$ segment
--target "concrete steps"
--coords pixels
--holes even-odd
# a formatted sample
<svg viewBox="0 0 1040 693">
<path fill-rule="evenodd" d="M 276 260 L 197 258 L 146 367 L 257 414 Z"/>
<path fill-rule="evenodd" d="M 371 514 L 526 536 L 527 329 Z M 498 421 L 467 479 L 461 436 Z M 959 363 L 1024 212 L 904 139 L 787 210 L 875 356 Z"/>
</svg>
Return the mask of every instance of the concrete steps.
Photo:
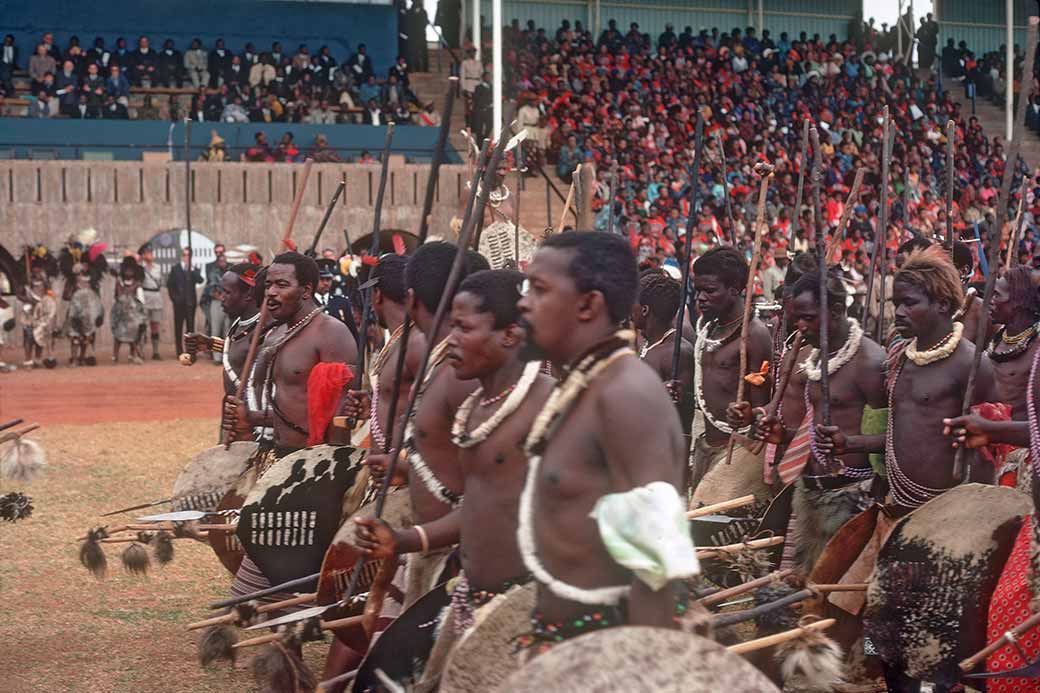
<svg viewBox="0 0 1040 693">
<path fill-rule="evenodd" d="M 988 99 L 977 99 L 975 105 L 975 115 L 987 137 L 992 138 L 996 136 L 1005 142 L 1005 113 L 1004 109 L 994 104 Z M 1026 128 L 1020 150 L 1020 155 L 1032 171 L 1040 164 L 1040 135 Z M 960 104 L 962 117 L 967 120 L 972 115 L 972 101 L 965 96 L 964 87 L 959 83 L 950 82 L 948 87 L 952 100 Z"/>
</svg>

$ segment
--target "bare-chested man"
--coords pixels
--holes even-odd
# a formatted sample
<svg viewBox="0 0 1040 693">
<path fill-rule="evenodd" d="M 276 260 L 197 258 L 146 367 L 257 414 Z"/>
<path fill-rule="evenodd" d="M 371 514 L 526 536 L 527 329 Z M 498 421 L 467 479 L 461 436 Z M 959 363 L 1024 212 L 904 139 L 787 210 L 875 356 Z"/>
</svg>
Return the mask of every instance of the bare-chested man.
<svg viewBox="0 0 1040 693">
<path fill-rule="evenodd" d="M 247 355 L 251 336 L 259 320 L 256 291 L 257 276 L 260 267 L 247 263 L 239 263 L 229 268 L 220 279 L 220 299 L 223 311 L 231 321 L 226 337 L 218 335 L 208 336 L 198 333 L 189 333 L 184 335 L 185 352 L 193 356 L 200 350 L 222 354 L 224 391 L 226 396 L 234 396 L 240 381 L 241 374 Z M 251 428 L 234 431 L 233 436 L 235 440 L 247 440 L 251 438 Z M 224 438 L 222 426 L 221 443 Z"/>
<path fill-rule="evenodd" d="M 457 413 L 452 436 L 459 448 L 459 463 L 464 479 L 465 501 L 461 507 L 435 521 L 407 529 L 388 527 L 385 522 L 360 518 L 359 543 L 374 557 L 429 550 L 460 543 L 464 576 L 456 585 L 450 624 L 440 623 L 437 649 L 450 649 L 460 629 L 473 625 L 473 612 L 488 603 L 494 596 L 530 579 L 517 546 L 517 510 L 528 467 L 522 445 L 554 382 L 540 371 L 540 362 L 523 362 L 518 355 L 525 341 L 517 307 L 523 274 L 508 270 L 477 272 L 464 280 L 454 298 L 447 359 L 462 381 L 479 380 L 480 388 L 472 393 Z M 428 668 L 422 680 L 432 683 L 441 673 Z M 433 653 L 429 661 L 444 661 Z"/>
<path fill-rule="evenodd" d="M 640 276 L 639 299 L 632 312 L 632 323 L 644 341 L 639 355 L 659 376 L 665 383 L 670 395 L 677 401 L 677 406 L 684 431 L 689 431 L 693 415 L 693 344 L 678 336 L 682 341 L 680 347 L 680 365 L 677 384 L 672 377 L 672 360 L 676 337 L 675 320 L 681 303 L 681 287 L 680 282 L 660 272 L 649 271 Z"/>
<path fill-rule="evenodd" d="M 748 373 L 740 373 L 740 334 L 745 290 L 749 268 L 742 254 L 733 247 L 723 246 L 709 251 L 695 261 L 693 268 L 697 307 L 701 315 L 697 327 L 694 391 L 699 410 L 692 429 L 693 441 L 690 459 L 691 466 L 689 483 L 691 507 L 718 502 L 753 492 L 760 502 L 768 501 L 770 493 L 763 481 L 761 455 L 752 451 L 737 438 L 731 465 L 718 465 L 725 457 L 730 435 L 735 432 L 726 419 L 727 407 L 736 400 L 737 381 Z M 772 339 L 767 327 L 755 317 L 749 322 L 747 360 L 748 372 L 753 374 L 772 361 Z M 761 385 L 747 383 L 745 389 L 747 399 L 753 407 L 766 405 L 770 394 L 769 378 L 764 378 Z"/>
<path fill-rule="evenodd" d="M 286 252 L 276 257 L 265 273 L 265 300 L 273 324 L 258 354 L 251 378 L 261 408 L 254 410 L 235 398 L 228 398 L 226 429 L 234 425 L 237 416 L 239 423 L 273 428 L 274 454 L 278 457 L 311 444 L 330 441 L 331 419 L 338 401 L 320 408 L 323 431 L 309 431 L 310 427 L 321 424 L 309 420 L 308 380 L 318 364 L 351 364 L 357 361 L 357 345 L 345 324 L 323 312 L 312 298 L 318 282 L 317 265 L 313 259 L 294 252 Z"/>
<path fill-rule="evenodd" d="M 859 436 L 865 405 L 883 409 L 887 404 L 883 375 L 886 355 L 879 345 L 865 336 L 859 323 L 846 315 L 847 295 L 839 276 L 828 276 L 828 311 L 821 311 L 819 302 L 820 276 L 817 271 L 802 275 L 791 289 L 791 318 L 813 350 L 799 366 L 802 384 L 797 390 L 802 397 L 801 412 L 813 411 L 812 421 L 808 428 L 810 452 L 806 466 L 795 490 L 792 509 L 797 519 L 799 544 L 795 547 L 797 568 L 801 574 L 808 575 L 827 542 L 846 521 L 872 504 L 871 486 L 875 476 L 865 452 L 847 447 L 844 455 L 835 459 L 825 457 L 816 443 L 816 426 L 822 423 L 821 412 L 819 335 L 822 319 L 827 321 L 831 351 L 828 363 L 831 423 L 850 436 Z M 764 416 L 764 410 L 755 410 L 755 437 L 777 444 L 789 443 L 798 431 L 785 426 L 778 416 Z M 750 406 L 745 403 L 740 409 L 745 418 L 751 415 Z"/>
<path fill-rule="evenodd" d="M 699 572 L 679 493 L 686 450 L 674 407 L 652 369 L 637 358 L 626 335 L 617 333 L 617 327 L 629 316 L 638 288 L 637 266 L 628 243 L 617 235 L 573 231 L 547 238 L 530 264 L 524 295 L 519 304 L 533 356 L 545 357 L 568 375 L 554 389 L 527 437 L 528 475 L 519 506 L 518 542 L 525 565 L 539 583 L 532 633 L 523 643 L 537 650 L 586 631 L 626 623 L 666 627 L 675 626 L 677 580 Z M 644 541 L 655 546 L 651 569 L 632 572 L 633 559 L 648 559 Z"/>
<path fill-rule="evenodd" d="M 442 296 L 456 253 L 456 246 L 443 242 L 426 242 L 410 259 L 406 269 L 407 305 L 410 316 L 429 344 L 435 345 L 424 380 L 414 385 L 419 391 L 413 419 L 407 424 L 402 463 L 397 466 L 397 484 L 407 479 L 414 523 L 421 525 L 440 518 L 459 505 L 462 499 L 463 477 L 458 461 L 458 448 L 452 440 L 451 430 L 456 411 L 479 384 L 476 380 L 461 380 L 453 369 L 447 366 L 449 324 L 446 322 L 432 335 L 435 312 Z M 438 551 L 409 555 L 405 593 L 406 607 L 435 586 L 447 563 L 451 548 L 445 547 Z M 487 268 L 486 260 L 471 250 L 468 254 L 464 275 Z M 388 462 L 386 455 L 372 455 L 367 459 L 376 478 L 380 477 Z"/>
</svg>

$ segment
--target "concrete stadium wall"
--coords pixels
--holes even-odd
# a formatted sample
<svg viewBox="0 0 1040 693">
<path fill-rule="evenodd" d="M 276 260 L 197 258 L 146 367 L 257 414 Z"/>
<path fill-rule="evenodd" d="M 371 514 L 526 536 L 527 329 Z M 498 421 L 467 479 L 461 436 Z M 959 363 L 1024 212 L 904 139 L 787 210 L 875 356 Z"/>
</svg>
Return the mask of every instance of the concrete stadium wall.
<svg viewBox="0 0 1040 693">
<path fill-rule="evenodd" d="M 996 50 L 1006 43 L 1006 15 L 1004 2 L 977 2 L 977 0 L 938 0 L 936 15 L 940 25 L 939 42 L 939 51 L 945 45 L 947 38 L 954 38 L 956 44 L 963 39 L 967 44 L 968 48 L 980 56 L 986 52 Z M 1037 4 L 1032 0 L 1014 0 L 1015 43 L 1023 48 L 1026 36 L 1026 24 L 1029 14 L 1037 14 Z"/>
<path fill-rule="evenodd" d="M 0 161 L 0 226 L 4 245 L 15 249 L 26 243 L 44 242 L 51 248 L 59 248 L 71 232 L 93 226 L 118 256 L 164 230 L 185 228 L 184 165 L 176 163 L 43 161 Z M 277 249 L 298 185 L 302 183 L 302 166 L 297 164 L 194 164 L 191 213 L 193 229 L 230 246 L 246 243 L 258 246 L 268 258 Z M 346 176 L 347 186 L 323 236 L 323 245 L 340 249 L 345 247 L 344 228 L 353 240 L 371 231 L 380 170 L 378 165 L 343 164 L 315 164 L 296 223 L 294 237 L 300 245 L 308 244 L 341 177 Z M 382 214 L 382 227 L 417 231 L 428 175 L 428 166 L 391 162 Z M 467 178 L 464 166 L 443 165 L 433 210 L 431 234 L 445 227 L 462 205 Z"/>
</svg>

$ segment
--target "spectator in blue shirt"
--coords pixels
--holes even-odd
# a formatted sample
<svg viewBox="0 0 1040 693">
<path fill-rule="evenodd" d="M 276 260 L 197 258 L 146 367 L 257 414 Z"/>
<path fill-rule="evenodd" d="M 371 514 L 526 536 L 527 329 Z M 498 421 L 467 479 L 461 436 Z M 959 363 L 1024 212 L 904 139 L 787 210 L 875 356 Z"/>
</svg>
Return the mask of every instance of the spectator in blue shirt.
<svg viewBox="0 0 1040 693">
<path fill-rule="evenodd" d="M 127 79 L 122 73 L 121 68 L 117 65 L 110 66 L 110 75 L 106 82 L 106 91 L 108 95 L 113 97 L 115 101 L 125 106 L 128 106 L 130 90 L 130 85 Z"/>
</svg>

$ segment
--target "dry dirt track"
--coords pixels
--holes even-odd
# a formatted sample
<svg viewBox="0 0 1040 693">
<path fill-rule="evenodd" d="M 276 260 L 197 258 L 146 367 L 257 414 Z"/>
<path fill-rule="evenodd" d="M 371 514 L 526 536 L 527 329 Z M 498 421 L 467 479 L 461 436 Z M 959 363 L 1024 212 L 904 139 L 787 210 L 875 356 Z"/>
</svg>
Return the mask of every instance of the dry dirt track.
<svg viewBox="0 0 1040 693">
<path fill-rule="evenodd" d="M 230 578 L 206 546 L 178 540 L 174 562 L 144 578 L 125 575 L 119 561 L 120 545 L 108 545 L 108 578 L 98 582 L 78 564 L 76 536 L 100 522 L 97 514 L 120 506 L 164 497 L 190 455 L 215 443 L 220 392 L 219 369 L 206 363 L 187 369 L 170 360 L 159 363 L 0 374 L 0 422 L 19 416 L 44 425 L 33 437 L 45 447 L 50 468 L 29 485 L 0 481 L 0 492 L 23 490 L 34 498 L 35 512 L 29 520 L 0 526 L 0 600 L 4 613 L 0 626 L 0 689 L 7 693 L 37 692 L 220 692 L 254 690 L 252 678 L 242 663 L 237 671 L 225 666 L 204 673 L 195 660 L 195 634 L 183 630 L 184 623 L 206 615 L 204 603 L 226 594 Z M 310 644 L 307 660 L 319 668 L 325 648 Z"/>
</svg>

